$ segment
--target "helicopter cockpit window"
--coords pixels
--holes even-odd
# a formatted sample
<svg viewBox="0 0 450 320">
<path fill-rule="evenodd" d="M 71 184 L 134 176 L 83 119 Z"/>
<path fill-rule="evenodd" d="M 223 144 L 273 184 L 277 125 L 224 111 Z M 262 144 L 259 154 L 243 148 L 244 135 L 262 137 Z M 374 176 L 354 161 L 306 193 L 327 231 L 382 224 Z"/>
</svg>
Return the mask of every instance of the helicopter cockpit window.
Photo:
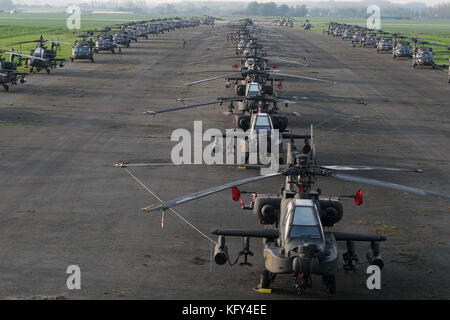
<svg viewBox="0 0 450 320">
<path fill-rule="evenodd" d="M 44 51 L 42 48 L 38 47 L 38 49 L 37 47 L 33 53 L 33 56 L 38 57 L 43 57 Z"/>
<path fill-rule="evenodd" d="M 250 84 L 248 91 L 248 96 L 254 96 L 259 94 L 259 88 L 258 84 Z"/>
<path fill-rule="evenodd" d="M 300 238 L 304 237 L 311 238 L 315 238 L 319 239 L 321 237 L 321 233 L 318 224 L 314 211 L 313 207 L 305 206 L 297 206 L 295 208 L 294 215 L 292 220 L 289 238 Z"/>
<path fill-rule="evenodd" d="M 258 115 L 260 116 L 257 116 L 255 124 L 255 128 L 270 128 L 270 121 L 268 116 L 264 116 Z"/>
</svg>

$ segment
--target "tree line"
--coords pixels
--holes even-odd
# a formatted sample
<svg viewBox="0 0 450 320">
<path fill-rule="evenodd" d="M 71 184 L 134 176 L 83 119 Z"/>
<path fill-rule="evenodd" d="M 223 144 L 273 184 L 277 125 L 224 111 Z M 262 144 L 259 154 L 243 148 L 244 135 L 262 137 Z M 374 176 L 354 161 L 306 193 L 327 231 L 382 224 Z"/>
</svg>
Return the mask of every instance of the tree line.
<svg viewBox="0 0 450 320">
<path fill-rule="evenodd" d="M 278 5 L 273 2 L 266 3 L 254 1 L 248 4 L 244 12 L 235 12 L 241 14 L 245 14 L 255 16 L 274 16 L 303 17 L 307 16 L 314 17 L 356 18 L 360 18 L 367 17 L 367 4 L 356 4 L 350 7 L 339 7 L 323 8 L 317 7 L 309 8 L 305 5 L 289 6 L 285 4 Z M 404 6 L 397 6 L 393 4 L 381 7 L 382 16 L 404 19 L 423 18 L 450 19 L 450 3 L 443 3 L 433 6 L 420 9 L 409 8 Z"/>
</svg>

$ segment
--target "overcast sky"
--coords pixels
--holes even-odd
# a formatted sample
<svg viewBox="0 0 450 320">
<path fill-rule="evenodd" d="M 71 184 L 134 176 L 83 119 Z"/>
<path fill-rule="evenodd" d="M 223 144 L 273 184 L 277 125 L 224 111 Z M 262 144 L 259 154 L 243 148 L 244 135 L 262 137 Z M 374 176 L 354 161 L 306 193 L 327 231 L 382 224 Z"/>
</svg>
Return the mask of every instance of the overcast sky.
<svg viewBox="0 0 450 320">
<path fill-rule="evenodd" d="M 38 3 L 40 4 L 44 4 L 48 3 L 53 5 L 67 3 L 75 3 L 86 2 L 90 3 L 92 0 L 13 0 L 13 2 L 34 4 Z M 405 3 L 418 2 L 425 3 L 431 5 L 441 3 L 450 3 L 450 0 L 389 0 L 390 2 L 395 3 Z M 264 2 L 281 2 L 285 3 L 299 1 L 303 0 L 208 0 L 208 1 L 231 2 L 235 1 L 242 2 L 246 1 L 249 2 L 255 1 Z M 178 2 L 201 1 L 206 1 L 204 0 L 145 0 L 147 3 L 152 4 L 174 2 Z M 336 1 L 362 1 L 360 0 L 333 0 Z M 325 0 L 304 0 L 307 1 L 312 1 L 316 2 L 323 1 Z M 109 1 L 107 0 L 95 0 L 98 1 Z M 369 2 L 371 0 L 364 0 Z M 376 3 L 377 0 L 372 1 Z"/>
<path fill-rule="evenodd" d="M 406 3 L 419 2 L 428 4 L 449 3 L 450 1 L 450 0 L 389 0 L 390 2 L 395 3 Z M 189 2 L 189 0 L 145 0 L 149 3 L 157 3 L 178 2 Z M 282 3 L 290 2 L 294 2 L 303 1 L 301 0 L 247 0 L 247 2 L 257 1 L 260 2 L 284 2 Z M 219 1 L 224 2 L 233 1 L 237 1 L 241 2 L 246 0 L 208 0 L 211 1 Z M 333 0 L 336 1 L 351 1 L 358 2 L 362 0 Z M 307 1 L 311 1 L 316 2 L 323 1 L 325 0 L 304 0 Z M 370 2 L 369 0 L 366 1 Z M 375 1 L 372 2 L 376 2 L 376 0 Z"/>
</svg>

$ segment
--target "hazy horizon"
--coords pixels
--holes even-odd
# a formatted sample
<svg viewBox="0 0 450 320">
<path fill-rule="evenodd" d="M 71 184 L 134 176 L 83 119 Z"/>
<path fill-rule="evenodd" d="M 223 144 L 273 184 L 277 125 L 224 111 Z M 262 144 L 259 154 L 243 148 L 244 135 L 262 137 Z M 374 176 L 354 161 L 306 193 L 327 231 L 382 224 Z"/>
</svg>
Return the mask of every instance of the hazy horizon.
<svg viewBox="0 0 450 320">
<path fill-rule="evenodd" d="M 33 5 L 39 4 L 43 5 L 47 4 L 54 5 L 72 3 L 74 4 L 79 3 L 91 3 L 91 0 L 13 0 L 13 3 Z M 261 2 L 291 3 L 300 2 L 329 2 L 330 0 L 263 0 L 207 0 L 210 2 L 248 2 L 248 3 L 256 1 Z M 420 3 L 424 3 L 428 5 L 432 5 L 444 3 L 450 3 L 450 0 L 386 0 L 395 4 Z M 145 1 L 149 5 L 169 3 L 192 2 L 196 2 L 196 0 L 141 0 L 139 1 Z M 335 2 L 370 2 L 376 4 L 376 2 L 381 0 L 331 0 Z M 95 0 L 95 2 L 114 2 L 114 0 Z M 197 1 L 201 2 L 203 0 L 197 0 Z"/>
</svg>

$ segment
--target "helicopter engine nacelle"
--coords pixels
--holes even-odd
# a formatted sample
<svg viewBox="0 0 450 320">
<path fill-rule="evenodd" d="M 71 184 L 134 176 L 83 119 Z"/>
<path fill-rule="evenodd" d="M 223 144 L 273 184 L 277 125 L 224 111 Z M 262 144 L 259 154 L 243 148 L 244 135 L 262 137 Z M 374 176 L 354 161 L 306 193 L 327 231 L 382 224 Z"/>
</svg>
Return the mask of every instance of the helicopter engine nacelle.
<svg viewBox="0 0 450 320">
<path fill-rule="evenodd" d="M 267 95 L 273 95 L 274 89 L 273 91 L 273 86 L 266 86 L 265 85 L 264 90 Z"/>
<path fill-rule="evenodd" d="M 276 196 L 269 196 L 267 197 L 256 197 L 254 204 L 253 211 L 255 215 L 259 220 L 261 224 L 272 224 L 277 223 L 279 219 L 280 211 L 281 198 Z"/>
<path fill-rule="evenodd" d="M 272 116 L 272 118 L 274 129 L 278 129 L 281 132 L 285 131 L 288 125 L 288 118 L 284 116 Z"/>
<path fill-rule="evenodd" d="M 319 199 L 320 209 L 320 217 L 322 225 L 326 227 L 331 227 L 342 219 L 343 215 L 343 207 L 342 203 L 338 200 L 332 199 Z"/>
<path fill-rule="evenodd" d="M 237 123 L 238 127 L 244 131 L 247 131 L 250 127 L 250 116 L 243 115 L 239 115 L 237 119 Z"/>
<path fill-rule="evenodd" d="M 246 86 L 244 85 L 237 85 L 236 88 L 236 94 L 239 96 L 245 96 L 245 94 Z"/>
</svg>

